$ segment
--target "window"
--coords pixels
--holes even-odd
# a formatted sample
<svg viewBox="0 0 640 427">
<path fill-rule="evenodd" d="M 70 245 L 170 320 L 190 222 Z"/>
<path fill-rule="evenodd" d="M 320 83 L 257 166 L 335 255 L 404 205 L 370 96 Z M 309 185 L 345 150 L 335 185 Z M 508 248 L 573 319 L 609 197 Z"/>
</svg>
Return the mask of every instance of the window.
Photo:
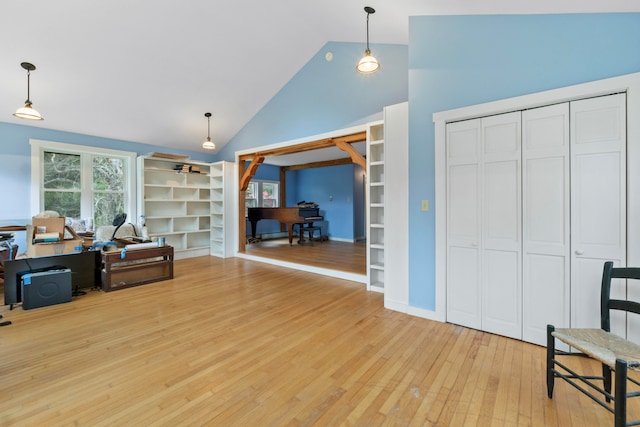
<svg viewBox="0 0 640 427">
<path fill-rule="evenodd" d="M 245 205 L 247 209 L 250 207 L 279 207 L 279 182 L 273 181 L 255 180 L 251 180 L 245 194 Z"/>
<path fill-rule="evenodd" d="M 135 191 L 133 166 L 135 158 L 135 153 L 43 141 L 31 140 L 32 152 L 32 211 L 37 213 L 46 210 L 56 211 L 62 216 L 76 218 L 91 219 L 94 227 L 111 224 L 116 215 L 123 212 L 134 218 Z"/>
</svg>

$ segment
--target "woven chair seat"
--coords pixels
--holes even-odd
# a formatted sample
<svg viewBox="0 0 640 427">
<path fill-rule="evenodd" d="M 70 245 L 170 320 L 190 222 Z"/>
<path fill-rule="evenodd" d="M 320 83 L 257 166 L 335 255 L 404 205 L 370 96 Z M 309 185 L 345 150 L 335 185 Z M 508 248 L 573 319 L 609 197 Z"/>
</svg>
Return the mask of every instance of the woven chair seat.
<svg viewBox="0 0 640 427">
<path fill-rule="evenodd" d="M 629 368 L 640 371 L 640 345 L 634 343 L 601 329 L 573 328 L 558 328 L 551 335 L 572 347 L 609 366 L 614 369 L 616 359 L 621 359 L 627 362 Z"/>
</svg>

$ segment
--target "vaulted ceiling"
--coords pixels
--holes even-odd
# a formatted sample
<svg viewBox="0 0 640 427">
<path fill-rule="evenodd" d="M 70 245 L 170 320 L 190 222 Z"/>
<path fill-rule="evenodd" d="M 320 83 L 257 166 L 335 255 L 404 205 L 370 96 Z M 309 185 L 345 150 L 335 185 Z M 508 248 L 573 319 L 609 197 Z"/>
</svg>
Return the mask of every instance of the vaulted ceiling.
<svg viewBox="0 0 640 427">
<path fill-rule="evenodd" d="M 377 9 L 371 20 L 371 43 L 408 44 L 408 16 L 452 14 L 613 12 L 640 11 L 640 2 L 633 0 L 544 0 L 530 1 L 498 0 L 366 0 L 362 1 L 326 0 L 315 2 L 300 0 L 134 0 L 32 0 L 28 1 L 3 1 L 0 7 L 0 121 L 22 124 L 195 151 L 199 151 L 206 127 L 205 111 L 214 113 L 211 128 L 219 148 L 229 141 L 301 68 L 327 41 L 365 43 L 365 5 Z M 26 122 L 10 115 L 26 100 L 26 71 L 19 66 L 25 60 L 37 66 L 31 75 L 31 96 L 34 106 L 46 117 L 44 122 Z M 255 63 L 263 64 L 258 71 L 252 68 Z"/>
</svg>

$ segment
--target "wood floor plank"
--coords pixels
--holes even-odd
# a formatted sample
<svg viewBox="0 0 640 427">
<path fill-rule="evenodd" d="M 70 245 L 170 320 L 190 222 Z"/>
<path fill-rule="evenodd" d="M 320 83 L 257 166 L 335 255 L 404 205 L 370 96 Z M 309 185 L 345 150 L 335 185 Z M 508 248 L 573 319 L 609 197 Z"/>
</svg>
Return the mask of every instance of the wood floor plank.
<svg viewBox="0 0 640 427">
<path fill-rule="evenodd" d="M 367 292 L 361 284 L 237 258 L 204 257 L 175 261 L 175 279 L 107 293 L 94 290 L 70 303 L 30 310 L 4 308 L 1 313 L 14 324 L 0 329 L 0 426 L 63 425 L 117 426 L 126 425 L 163 426 L 191 425 L 208 426 L 306 426 L 349 425 L 381 426 L 510 425 L 583 426 L 612 425 L 612 416 L 564 383 L 558 382 L 553 400 L 546 397 L 544 348 L 446 323 L 435 322 L 384 309 L 382 294 Z M 640 413 L 639 403 L 630 404 L 630 413 Z M 599 365 L 579 360 L 596 373 Z"/>
</svg>

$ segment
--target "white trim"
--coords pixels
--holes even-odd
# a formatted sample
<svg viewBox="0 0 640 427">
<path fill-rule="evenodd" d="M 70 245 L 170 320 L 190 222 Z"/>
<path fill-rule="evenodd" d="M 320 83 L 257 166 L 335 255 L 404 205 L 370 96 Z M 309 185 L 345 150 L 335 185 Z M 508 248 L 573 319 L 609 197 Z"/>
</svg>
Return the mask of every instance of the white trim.
<svg viewBox="0 0 640 427">
<path fill-rule="evenodd" d="M 247 154 L 257 153 L 262 151 L 291 146 L 315 141 L 328 138 L 336 138 L 342 136 L 360 132 L 364 132 L 368 129 L 368 124 L 364 124 L 316 135 L 296 139 L 237 151 L 235 153 L 235 164 L 239 166 L 240 156 Z M 318 268 L 305 265 L 286 262 L 271 259 L 248 255 L 237 250 L 234 256 L 242 258 L 281 266 L 290 268 L 329 276 L 366 284 L 368 283 L 367 276 L 344 272 L 336 270 Z M 239 220 L 237 209 L 235 209 L 234 220 L 234 224 L 239 224 Z M 353 240 L 342 239 L 330 237 L 330 240 L 353 242 Z M 365 206 L 365 210 L 368 211 L 368 206 Z M 367 214 L 367 225 L 368 223 L 368 212 Z M 287 201 L 281 201 L 283 204 Z M 367 200 L 365 204 L 369 204 Z M 238 233 L 236 229 L 236 237 Z"/>
<path fill-rule="evenodd" d="M 313 273 L 336 278 L 352 281 L 354 282 L 366 284 L 366 275 L 362 275 L 329 269 L 321 268 L 289 262 L 273 259 L 249 255 L 239 252 L 235 254 L 236 257 L 245 259 L 279 266 Z"/>
<path fill-rule="evenodd" d="M 133 152 L 110 149 L 34 139 L 30 139 L 29 142 L 31 146 L 31 177 L 30 208 L 32 216 L 38 214 L 41 210 L 42 191 L 41 187 L 42 177 L 42 171 L 41 156 L 43 151 L 48 150 L 76 154 L 90 154 L 120 157 L 126 159 L 127 180 L 124 190 L 126 202 L 128 209 L 127 214 L 129 218 L 136 218 L 136 175 L 135 166 L 137 153 Z"/>
<path fill-rule="evenodd" d="M 407 314 L 418 317 L 424 318 L 430 320 L 442 322 L 446 322 L 446 319 L 440 315 L 437 311 L 422 309 L 410 306 Z"/>
<path fill-rule="evenodd" d="M 249 185 L 252 183 L 256 183 L 258 188 L 256 201 L 258 206 L 255 207 L 264 207 L 264 199 L 262 195 L 263 191 L 263 185 L 264 183 L 277 185 L 277 199 L 278 203 L 276 207 L 281 207 L 282 202 L 280 199 L 280 186 L 281 184 L 279 180 L 257 179 L 251 178 Z M 245 208 L 247 199 L 245 194 Z"/>
<path fill-rule="evenodd" d="M 355 240 L 353 239 L 343 238 L 333 237 L 329 235 L 330 236 L 327 236 L 329 240 L 337 242 L 351 243 L 355 244 Z"/>
<path fill-rule="evenodd" d="M 436 247 L 435 276 L 436 307 L 434 312 L 436 320 L 446 321 L 446 168 L 446 155 L 445 148 L 447 123 L 491 115 L 533 108 L 547 105 L 622 92 L 627 92 L 627 117 L 632 119 L 627 120 L 627 236 L 640 236 L 640 166 L 640 122 L 633 119 L 640 116 L 640 73 L 626 75 L 502 100 L 434 113 L 432 117 L 435 125 L 435 195 L 436 199 L 435 224 Z M 634 266 L 640 265 L 640 240 L 627 238 L 627 265 Z"/>
<path fill-rule="evenodd" d="M 384 304 L 384 308 L 404 313 L 413 316 L 435 321 L 445 322 L 445 319 L 440 317 L 436 312 L 415 307 L 410 306 L 405 303 L 395 301 L 391 301 L 387 298 L 385 298 Z"/>
<path fill-rule="evenodd" d="M 384 308 L 404 313 L 408 313 L 409 309 L 409 306 L 405 303 L 404 302 L 391 300 L 387 297 L 385 297 L 384 302 Z"/>
</svg>

